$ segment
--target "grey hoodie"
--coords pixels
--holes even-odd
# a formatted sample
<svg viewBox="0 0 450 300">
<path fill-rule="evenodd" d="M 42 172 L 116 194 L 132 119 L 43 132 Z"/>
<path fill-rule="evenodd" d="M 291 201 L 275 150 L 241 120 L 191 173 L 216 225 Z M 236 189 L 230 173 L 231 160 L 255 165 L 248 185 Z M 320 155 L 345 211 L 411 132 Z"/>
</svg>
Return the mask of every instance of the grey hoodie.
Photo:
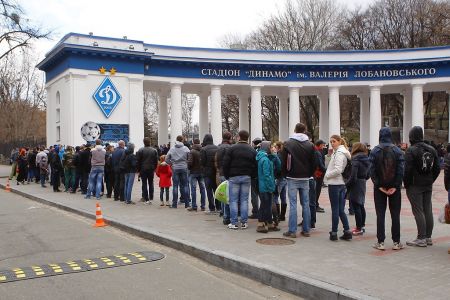
<svg viewBox="0 0 450 300">
<path fill-rule="evenodd" d="M 187 161 L 190 150 L 181 142 L 176 141 L 175 146 L 170 149 L 166 157 L 166 162 L 170 165 L 171 165 L 173 170 L 187 170 L 188 168 Z"/>
</svg>

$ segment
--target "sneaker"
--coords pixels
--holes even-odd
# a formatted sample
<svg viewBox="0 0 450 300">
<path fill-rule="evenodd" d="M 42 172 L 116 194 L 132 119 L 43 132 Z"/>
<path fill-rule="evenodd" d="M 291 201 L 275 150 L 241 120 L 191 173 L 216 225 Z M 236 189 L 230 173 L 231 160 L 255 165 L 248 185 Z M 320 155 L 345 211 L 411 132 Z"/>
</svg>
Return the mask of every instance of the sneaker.
<svg viewBox="0 0 450 300">
<path fill-rule="evenodd" d="M 233 224 L 229 223 L 231 224 L 228 224 L 228 228 L 234 230 L 240 229 L 239 228 L 237 225 Z"/>
<path fill-rule="evenodd" d="M 348 241 L 352 240 L 352 232 L 350 231 L 344 231 L 344 234 L 338 238 L 342 240 Z"/>
<path fill-rule="evenodd" d="M 394 242 L 392 249 L 395 250 L 400 250 L 404 248 L 404 245 L 400 242 Z"/>
<path fill-rule="evenodd" d="M 263 233 L 268 233 L 269 230 L 268 229 L 264 222 L 259 222 L 257 228 L 256 227 L 256 232 Z"/>
<path fill-rule="evenodd" d="M 316 212 L 319 213 L 325 213 L 325 212 L 324 208 L 323 208 L 319 206 L 317 207 L 316 208 Z"/>
<path fill-rule="evenodd" d="M 170 208 L 170 202 L 168 201 L 166 201 L 166 206 L 169 206 Z"/>
<path fill-rule="evenodd" d="M 215 213 L 215 211 L 208 210 L 206 213 L 208 215 L 214 215 Z"/>
<path fill-rule="evenodd" d="M 373 247 L 374 248 L 378 250 L 384 251 L 385 249 L 384 243 L 382 242 L 378 242 L 374 244 Z"/>
<path fill-rule="evenodd" d="M 150 205 L 152 204 L 151 201 L 145 201 L 145 204 Z"/>
<path fill-rule="evenodd" d="M 204 212 L 205 210 L 205 208 L 201 208 L 201 211 Z"/>
<path fill-rule="evenodd" d="M 191 207 L 187 208 L 187 211 L 191 211 L 189 212 L 195 211 L 196 213 L 197 209 L 198 208 L 194 208 Z"/>
<path fill-rule="evenodd" d="M 130 202 L 126 202 L 126 204 L 135 205 L 136 203 L 132 201 L 128 201 Z"/>
<path fill-rule="evenodd" d="M 363 233 L 362 229 L 354 228 L 352 231 L 352 235 L 355 236 L 363 235 L 364 231 Z"/>
<path fill-rule="evenodd" d="M 433 242 L 431 238 L 426 238 L 427 247 L 428 246 L 432 246 L 433 244 Z"/>
<path fill-rule="evenodd" d="M 336 241 L 338 240 L 337 233 L 338 232 L 329 232 L 330 235 L 329 238 L 331 241 Z"/>
<path fill-rule="evenodd" d="M 242 223 L 241 225 L 241 229 L 247 229 L 248 228 L 248 224 L 246 223 Z"/>
<path fill-rule="evenodd" d="M 408 241 L 405 243 L 409 246 L 426 247 L 427 247 L 427 243 L 426 239 L 416 239 L 412 241 Z"/>
<path fill-rule="evenodd" d="M 288 231 L 286 232 L 285 233 L 284 231 L 283 236 L 292 238 L 296 238 L 297 237 L 295 232 L 292 232 Z"/>
<path fill-rule="evenodd" d="M 302 230 L 301 235 L 305 237 L 310 237 L 310 233 L 309 232 L 305 232 L 303 231 Z"/>
<path fill-rule="evenodd" d="M 92 197 L 88 196 L 85 196 L 84 199 L 90 199 Z"/>
<path fill-rule="evenodd" d="M 232 222 L 228 219 L 224 219 L 223 222 L 224 225 L 228 225 Z"/>
</svg>

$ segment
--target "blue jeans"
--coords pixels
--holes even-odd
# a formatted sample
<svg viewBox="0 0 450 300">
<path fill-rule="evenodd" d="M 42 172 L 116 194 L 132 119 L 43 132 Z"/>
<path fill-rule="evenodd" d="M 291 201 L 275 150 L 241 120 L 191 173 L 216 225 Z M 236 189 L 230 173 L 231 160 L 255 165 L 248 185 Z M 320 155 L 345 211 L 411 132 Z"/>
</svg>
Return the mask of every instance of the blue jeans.
<svg viewBox="0 0 450 300">
<path fill-rule="evenodd" d="M 309 180 L 296 180 L 287 178 L 287 182 L 288 196 L 290 205 L 288 227 L 288 231 L 292 233 L 297 233 L 297 192 L 299 192 L 300 198 L 300 202 L 302 207 L 303 223 L 302 227 L 303 232 L 309 232 L 311 219 L 309 203 Z"/>
<path fill-rule="evenodd" d="M 46 186 L 45 185 L 45 182 L 46 174 L 40 174 L 40 182 L 42 187 Z"/>
<path fill-rule="evenodd" d="M 238 201 L 240 201 L 240 207 L 241 223 L 247 223 L 248 219 L 248 203 L 251 180 L 250 176 L 242 175 L 244 176 L 240 176 L 230 177 L 228 182 L 229 190 L 229 200 L 231 220 L 232 224 L 236 225 L 238 221 Z"/>
<path fill-rule="evenodd" d="M 205 209 L 205 186 L 204 179 L 202 175 L 203 174 L 190 174 L 190 180 L 191 194 L 192 208 L 195 209 L 197 208 L 196 197 L 196 183 L 198 182 L 200 193 L 200 199 L 201 209 Z"/>
<path fill-rule="evenodd" d="M 89 182 L 88 189 L 86 197 L 89 198 L 94 191 L 95 189 L 95 192 L 96 198 L 100 198 L 100 195 L 102 187 L 103 178 L 104 170 L 104 166 L 92 166 L 91 171 L 89 175 Z"/>
<path fill-rule="evenodd" d="M 178 195 L 178 189 L 180 186 L 180 188 L 185 205 L 185 207 L 189 207 L 188 184 L 187 170 L 185 169 L 175 169 L 174 168 L 172 177 L 173 181 L 173 192 L 172 207 L 176 208 L 177 207 Z"/>
<path fill-rule="evenodd" d="M 343 225 L 345 231 L 349 231 L 349 225 L 347 217 L 344 210 L 346 201 L 345 196 L 346 190 L 345 185 L 329 185 L 328 188 L 331 207 L 332 213 L 332 232 L 337 233 L 338 229 L 339 221 L 340 218 Z"/>
<path fill-rule="evenodd" d="M 285 178 L 279 178 L 281 179 L 277 179 L 277 183 L 275 192 L 274 193 L 273 200 L 275 204 L 279 204 L 279 199 L 280 199 L 282 204 L 286 204 L 286 193 L 287 179 Z"/>
<path fill-rule="evenodd" d="M 152 170 L 144 170 L 140 172 L 140 173 L 142 184 L 142 196 L 146 201 L 153 200 L 154 196 L 154 183 L 153 185 L 154 171 Z"/>
<path fill-rule="evenodd" d="M 128 203 L 132 202 L 131 201 L 132 188 L 134 183 L 135 173 L 126 173 L 125 175 L 124 194 L 125 201 Z"/>
</svg>

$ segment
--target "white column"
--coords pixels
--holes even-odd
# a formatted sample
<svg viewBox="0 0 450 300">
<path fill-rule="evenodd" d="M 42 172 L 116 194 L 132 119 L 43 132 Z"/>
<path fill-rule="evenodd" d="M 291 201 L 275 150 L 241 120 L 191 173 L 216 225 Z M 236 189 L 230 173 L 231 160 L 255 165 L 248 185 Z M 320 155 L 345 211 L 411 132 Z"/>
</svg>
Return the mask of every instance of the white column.
<svg viewBox="0 0 450 300">
<path fill-rule="evenodd" d="M 285 141 L 289 138 L 289 134 L 291 134 L 291 132 L 289 132 L 288 122 L 289 118 L 288 105 L 287 100 L 285 97 L 281 96 L 279 98 L 278 96 L 279 102 L 279 140 L 281 141 Z"/>
<path fill-rule="evenodd" d="M 365 93 L 362 94 L 357 96 L 360 100 L 360 142 L 362 143 L 366 143 L 370 144 L 370 138 L 369 140 L 370 134 L 370 108 L 369 95 Z M 370 145 L 373 147 L 376 145 Z"/>
<path fill-rule="evenodd" d="M 159 94 L 158 103 L 158 119 L 159 117 L 158 124 L 158 145 L 168 144 L 168 107 L 167 103 L 168 97 L 167 93 L 161 93 Z"/>
<path fill-rule="evenodd" d="M 409 132 L 411 128 L 412 121 L 411 119 L 412 111 L 411 92 L 409 91 L 405 91 L 402 93 L 403 99 L 403 132 L 402 137 L 403 143 L 405 143 L 409 144 Z"/>
<path fill-rule="evenodd" d="M 221 86 L 217 85 L 212 85 L 211 88 L 211 133 L 213 137 L 213 141 L 216 145 L 220 143 L 222 139 L 222 123 L 221 100 Z"/>
<path fill-rule="evenodd" d="M 257 137 L 262 138 L 262 120 L 261 116 L 262 112 L 261 95 L 261 86 L 251 86 L 251 125 L 250 123 L 251 129 L 251 140 L 255 139 Z"/>
<path fill-rule="evenodd" d="M 340 117 L 340 112 L 339 91 L 339 87 L 335 86 L 329 87 L 329 132 L 328 132 L 330 137 L 335 134 L 340 135 L 341 128 Z"/>
<path fill-rule="evenodd" d="M 209 132 L 209 124 L 208 97 L 208 93 L 201 93 L 197 96 L 199 96 L 199 137 L 201 141 L 207 132 L 208 134 Z"/>
<path fill-rule="evenodd" d="M 239 130 L 249 130 L 249 122 L 248 107 L 249 105 L 248 94 L 240 94 L 238 95 L 239 101 Z"/>
<path fill-rule="evenodd" d="M 182 103 L 181 105 L 182 97 L 181 83 L 171 83 L 171 137 L 170 139 L 172 148 L 175 144 L 176 138 L 178 135 L 182 135 Z"/>
<path fill-rule="evenodd" d="M 289 133 L 287 134 L 291 135 L 294 132 L 296 124 L 300 122 L 300 114 L 299 91 L 299 87 L 289 87 Z"/>
<path fill-rule="evenodd" d="M 423 128 L 421 129 L 425 129 L 424 126 L 424 122 L 423 101 L 423 84 L 413 84 L 412 87 L 412 115 L 411 119 L 412 123 L 412 126 L 419 126 Z"/>
<path fill-rule="evenodd" d="M 372 148 L 379 143 L 379 131 L 382 127 L 381 122 L 382 117 L 381 114 L 381 103 L 380 86 L 370 86 L 370 138 L 369 136 L 370 145 Z"/>
<path fill-rule="evenodd" d="M 143 79 L 129 79 L 129 98 L 130 102 L 129 113 L 129 137 L 130 141 L 134 143 L 137 149 L 143 146 L 144 130 L 144 118 L 142 109 L 144 104 L 143 85 Z"/>
<path fill-rule="evenodd" d="M 319 139 L 323 140 L 326 143 L 328 143 L 329 137 L 329 132 L 328 134 L 329 128 L 329 111 L 328 94 L 326 93 L 321 93 L 323 94 L 318 94 L 317 96 L 320 102 L 319 123 Z"/>
</svg>

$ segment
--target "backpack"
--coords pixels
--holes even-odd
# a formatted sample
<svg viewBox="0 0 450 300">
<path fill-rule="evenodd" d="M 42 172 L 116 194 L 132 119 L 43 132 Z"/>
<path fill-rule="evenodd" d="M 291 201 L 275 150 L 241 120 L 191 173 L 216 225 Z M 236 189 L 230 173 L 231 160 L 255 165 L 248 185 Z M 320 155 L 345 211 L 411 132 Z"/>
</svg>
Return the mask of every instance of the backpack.
<svg viewBox="0 0 450 300">
<path fill-rule="evenodd" d="M 427 147 L 423 145 L 417 145 L 418 152 L 418 155 L 415 162 L 416 164 L 416 169 L 419 174 L 426 175 L 431 173 L 434 165 L 434 156 L 430 149 Z"/>
<path fill-rule="evenodd" d="M 397 166 L 397 158 L 396 154 L 392 145 L 387 146 L 381 148 L 380 156 L 379 154 L 376 164 L 377 173 L 378 173 L 380 181 L 380 186 L 385 187 L 391 186 L 394 182 L 396 176 Z"/>
<path fill-rule="evenodd" d="M 351 160 L 350 160 L 347 158 L 346 157 L 347 163 L 342 173 L 342 175 L 344 179 L 345 180 L 349 179 L 351 175 L 351 171 L 352 167 Z"/>
</svg>

